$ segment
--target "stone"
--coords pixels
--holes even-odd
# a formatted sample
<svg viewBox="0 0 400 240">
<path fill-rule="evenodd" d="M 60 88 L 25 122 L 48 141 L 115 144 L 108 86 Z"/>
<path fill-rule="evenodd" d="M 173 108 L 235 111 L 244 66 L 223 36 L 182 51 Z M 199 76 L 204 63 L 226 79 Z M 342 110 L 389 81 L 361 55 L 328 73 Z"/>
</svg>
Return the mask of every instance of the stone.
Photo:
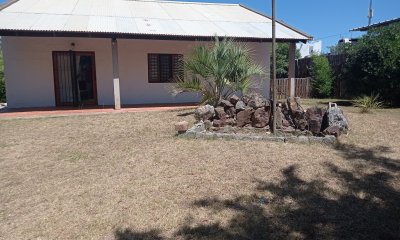
<svg viewBox="0 0 400 240">
<path fill-rule="evenodd" d="M 215 127 L 219 128 L 224 126 L 224 122 L 221 120 L 216 119 L 216 120 L 213 121 L 213 127 Z"/>
<path fill-rule="evenodd" d="M 257 108 L 251 118 L 253 128 L 254 127 L 259 128 L 263 128 L 267 126 L 269 122 L 269 113 L 264 109 L 266 108 Z"/>
<path fill-rule="evenodd" d="M 204 122 L 200 121 L 202 122 L 197 123 L 185 132 L 188 133 L 197 133 L 206 132 L 206 128 L 205 127 Z"/>
<path fill-rule="evenodd" d="M 246 101 L 248 106 L 253 108 L 254 109 L 265 107 L 267 104 L 267 99 L 265 98 L 260 94 L 256 93 L 252 93 L 252 94 L 247 95 L 243 98 L 245 103 L 246 103 Z"/>
<path fill-rule="evenodd" d="M 221 100 L 219 104 L 221 106 L 225 108 L 225 107 L 229 107 L 228 108 L 235 106 L 229 101 L 225 100 Z"/>
<path fill-rule="evenodd" d="M 232 95 L 229 99 L 230 103 L 235 106 L 236 104 L 240 99 L 238 96 L 234 95 Z"/>
<path fill-rule="evenodd" d="M 291 97 L 287 98 L 287 106 L 289 110 L 292 114 L 298 111 L 302 111 L 303 113 L 304 109 L 301 106 L 300 102 L 300 98 L 296 97 L 294 98 Z"/>
<path fill-rule="evenodd" d="M 236 120 L 232 118 L 228 118 L 225 122 L 226 125 L 235 126 L 236 124 Z"/>
<path fill-rule="evenodd" d="M 195 110 L 194 116 L 197 121 L 201 121 L 210 120 L 214 117 L 215 113 L 215 110 L 213 106 L 209 105 L 203 105 L 205 106 L 201 106 Z"/>
<path fill-rule="evenodd" d="M 289 121 L 284 118 L 282 120 L 282 126 L 285 127 L 290 127 L 291 126 L 289 122 Z"/>
<path fill-rule="evenodd" d="M 186 121 L 183 121 L 175 123 L 175 130 L 180 134 L 185 133 L 189 128 L 189 123 Z"/>
<path fill-rule="evenodd" d="M 339 137 L 341 134 L 340 127 L 336 125 L 333 125 L 325 129 L 323 133 L 327 135 L 332 135 L 336 137 Z"/>
<path fill-rule="evenodd" d="M 244 109 L 246 110 L 240 111 L 237 115 L 237 121 L 236 123 L 238 127 L 243 127 L 247 124 L 250 124 L 251 122 L 251 116 L 253 113 L 253 109 L 249 108 Z"/>
<path fill-rule="evenodd" d="M 302 131 L 306 130 L 306 129 L 308 125 L 308 124 L 307 120 L 303 119 L 301 119 L 296 122 L 297 128 L 301 130 Z"/>
<path fill-rule="evenodd" d="M 332 126 L 338 126 L 340 131 L 340 133 L 347 133 L 349 126 L 348 121 L 344 115 L 342 110 L 335 104 L 334 103 L 330 103 L 328 109 L 325 114 L 323 118 L 322 125 L 322 129 L 324 130 Z"/>
<path fill-rule="evenodd" d="M 314 117 L 310 119 L 309 118 L 308 125 L 309 129 L 313 134 L 317 134 L 321 132 L 322 118 L 323 117 Z"/>
<path fill-rule="evenodd" d="M 229 108 L 225 108 L 225 111 L 227 115 L 231 118 L 234 118 L 236 114 L 236 110 L 235 107 L 231 107 Z"/>
<path fill-rule="evenodd" d="M 227 125 L 223 127 L 222 132 L 225 133 L 234 133 L 235 132 L 233 127 L 229 125 Z"/>
<path fill-rule="evenodd" d="M 242 101 L 238 101 L 235 106 L 236 112 L 242 111 L 245 110 L 246 106 L 246 104 Z"/>
<path fill-rule="evenodd" d="M 206 130 L 209 131 L 211 130 L 213 124 L 210 120 L 206 120 L 205 122 L 204 120 L 204 125 Z"/>
<path fill-rule="evenodd" d="M 225 121 L 227 118 L 227 113 L 226 115 L 225 111 L 223 107 L 218 107 L 216 108 L 215 109 L 215 117 L 220 120 L 223 121 Z"/>
</svg>

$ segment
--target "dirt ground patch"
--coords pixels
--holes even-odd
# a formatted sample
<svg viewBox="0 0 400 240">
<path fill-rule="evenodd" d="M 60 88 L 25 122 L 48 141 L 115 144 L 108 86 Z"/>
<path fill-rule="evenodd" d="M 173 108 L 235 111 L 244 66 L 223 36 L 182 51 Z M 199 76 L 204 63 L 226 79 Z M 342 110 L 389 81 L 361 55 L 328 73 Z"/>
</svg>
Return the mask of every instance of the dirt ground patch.
<svg viewBox="0 0 400 240">
<path fill-rule="evenodd" d="M 344 107 L 351 129 L 349 136 L 342 136 L 338 146 L 291 144 L 260 142 L 182 139 L 174 136 L 173 122 L 185 120 L 193 122 L 191 110 L 161 112 L 129 113 L 32 119 L 0 120 L 0 239 L 360 239 L 398 239 L 400 235 L 400 109 L 379 110 L 374 114 L 361 115 L 353 107 Z"/>
</svg>

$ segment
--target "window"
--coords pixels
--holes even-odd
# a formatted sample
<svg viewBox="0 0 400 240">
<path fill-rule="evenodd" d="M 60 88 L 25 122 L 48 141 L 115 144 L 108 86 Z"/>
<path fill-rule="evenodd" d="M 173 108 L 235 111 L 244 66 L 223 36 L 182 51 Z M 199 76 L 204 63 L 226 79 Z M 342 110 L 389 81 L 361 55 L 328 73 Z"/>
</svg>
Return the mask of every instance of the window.
<svg viewBox="0 0 400 240">
<path fill-rule="evenodd" d="M 148 79 L 149 83 L 158 83 L 171 82 L 175 81 L 175 79 L 183 77 L 183 55 L 179 54 L 148 54 Z"/>
</svg>

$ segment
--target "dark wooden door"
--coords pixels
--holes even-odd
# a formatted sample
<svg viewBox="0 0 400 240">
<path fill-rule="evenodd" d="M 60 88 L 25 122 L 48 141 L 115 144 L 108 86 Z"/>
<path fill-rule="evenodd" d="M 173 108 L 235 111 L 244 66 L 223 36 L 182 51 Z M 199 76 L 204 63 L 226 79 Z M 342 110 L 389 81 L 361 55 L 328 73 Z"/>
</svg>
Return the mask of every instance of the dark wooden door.
<svg viewBox="0 0 400 240">
<path fill-rule="evenodd" d="M 70 51 L 64 52 L 58 51 L 53 53 L 54 83 L 55 88 L 56 106 L 86 106 L 97 105 L 97 93 L 95 69 L 95 56 L 93 52 L 78 52 Z"/>
</svg>

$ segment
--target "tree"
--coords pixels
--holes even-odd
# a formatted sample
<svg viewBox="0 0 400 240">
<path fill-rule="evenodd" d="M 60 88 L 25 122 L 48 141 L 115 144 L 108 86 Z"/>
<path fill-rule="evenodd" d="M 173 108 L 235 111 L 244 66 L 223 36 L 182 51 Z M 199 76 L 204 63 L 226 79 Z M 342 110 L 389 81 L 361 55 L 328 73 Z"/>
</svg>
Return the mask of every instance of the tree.
<svg viewBox="0 0 400 240">
<path fill-rule="evenodd" d="M 332 91 L 333 75 L 331 67 L 328 60 L 326 56 L 320 55 L 313 55 L 312 58 L 312 67 L 311 71 L 312 81 L 312 88 L 316 97 L 328 97 L 331 95 Z"/>
<path fill-rule="evenodd" d="M 220 40 L 216 37 L 211 47 L 203 45 L 195 46 L 192 54 L 184 63 L 185 79 L 178 79 L 172 89 L 173 96 L 185 92 L 196 92 L 202 94 L 202 99 L 201 103 L 206 103 L 217 106 L 221 99 L 226 99 L 235 92 L 240 92 L 245 93 L 252 84 L 252 77 L 256 76 L 260 76 L 264 74 L 264 69 L 253 61 L 250 49 L 241 43 L 228 39 Z"/>
<path fill-rule="evenodd" d="M 388 104 L 395 105 L 400 105 L 400 23 L 387 26 L 374 28 L 368 31 L 368 33 L 362 37 L 354 47 L 354 52 L 348 58 L 345 69 L 344 74 L 347 84 L 348 93 L 352 96 L 371 95 L 372 93 L 379 94 L 384 101 Z"/>
<path fill-rule="evenodd" d="M 6 102 L 6 92 L 5 85 L 4 74 L 4 70 L 3 57 L 1 49 L 0 50 L 0 102 Z"/>
<path fill-rule="evenodd" d="M 279 43 L 277 44 L 276 55 L 276 73 L 278 78 L 284 78 L 288 77 L 288 73 L 289 53 L 289 43 Z M 296 50 L 295 57 L 297 59 L 301 58 L 300 52 L 297 48 Z"/>
</svg>

